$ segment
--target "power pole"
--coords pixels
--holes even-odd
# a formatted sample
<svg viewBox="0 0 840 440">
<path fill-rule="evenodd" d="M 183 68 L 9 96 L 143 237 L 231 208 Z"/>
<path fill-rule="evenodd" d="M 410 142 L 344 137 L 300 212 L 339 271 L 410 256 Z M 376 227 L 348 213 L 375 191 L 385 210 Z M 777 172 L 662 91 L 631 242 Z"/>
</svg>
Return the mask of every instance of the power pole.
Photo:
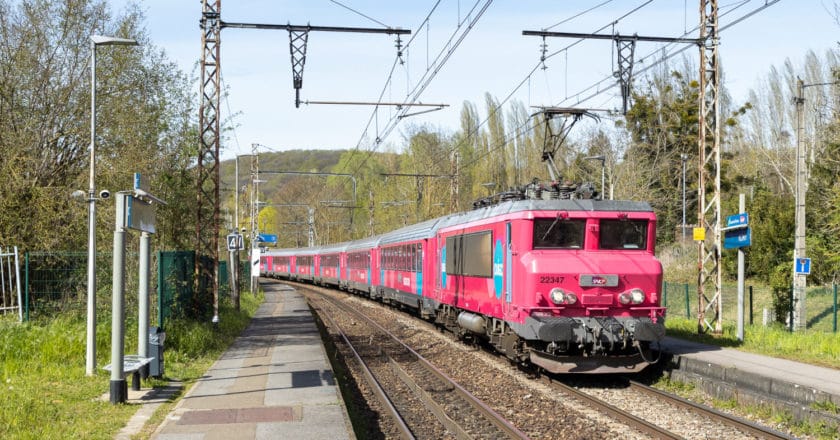
<svg viewBox="0 0 840 440">
<path fill-rule="evenodd" d="M 259 184 L 262 181 L 258 178 L 260 173 L 259 166 L 259 158 L 257 150 L 259 144 L 253 142 L 251 156 L 251 188 L 252 194 L 251 201 L 251 243 L 249 257 L 250 290 L 252 294 L 256 294 L 256 287 L 258 276 L 258 272 L 255 277 L 254 271 L 255 267 L 254 262 L 259 262 L 258 256 L 259 250 L 258 239 L 257 241 L 259 225 L 257 221 L 259 214 L 260 201 Z"/>
<path fill-rule="evenodd" d="M 299 106 L 309 31 L 368 33 L 399 35 L 411 34 L 410 30 L 391 28 L 369 28 L 258 24 L 240 23 L 225 23 L 221 18 L 221 0 L 202 0 L 202 14 L 200 24 L 202 34 L 201 79 L 201 98 L 199 112 L 199 151 L 197 161 L 196 248 L 194 271 L 195 279 L 194 289 L 197 293 L 204 284 L 201 280 L 209 280 L 214 302 L 218 301 L 219 279 L 218 272 L 220 208 L 220 177 L 219 173 L 221 77 L 220 52 L 221 29 L 228 27 L 250 29 L 276 29 L 289 31 L 293 84 L 296 93 L 295 106 Z M 218 321 L 218 316 L 214 316 L 214 321 Z"/>
<path fill-rule="evenodd" d="M 197 294 L 203 284 L 201 280 L 209 280 L 214 300 L 214 304 L 218 304 L 219 284 L 218 270 L 219 202 L 219 181 L 220 117 L 219 113 L 220 95 L 220 39 L 221 25 L 220 12 L 221 0 L 203 0 L 202 16 L 200 22 L 202 33 L 201 86 L 201 97 L 199 113 L 200 139 L 199 152 L 197 162 L 196 252 L 194 270 L 195 279 L 194 290 Z M 215 323 L 219 320 L 216 313 L 213 318 Z"/>
<path fill-rule="evenodd" d="M 459 169 L 460 155 L 458 151 L 454 151 L 452 160 L 451 161 L 451 176 L 452 176 L 450 188 L 450 212 L 454 213 L 456 212 L 460 212 L 459 180 Z"/>
<path fill-rule="evenodd" d="M 722 281 L 721 258 L 721 233 L 720 184 L 721 180 L 720 155 L 720 114 L 718 48 L 719 44 L 718 25 L 718 0 L 701 0 L 700 19 L 700 74 L 698 156 L 698 226 L 711 233 L 711 239 L 707 239 L 698 242 L 698 333 L 703 333 L 708 329 L 716 333 L 722 333 L 722 304 L 721 291 Z M 712 190 L 710 195 L 706 190 L 709 184 Z M 706 311 L 711 311 L 713 316 L 707 317 Z"/>
<path fill-rule="evenodd" d="M 372 189 L 369 189 L 369 203 L 368 207 L 369 215 L 369 236 L 375 236 L 374 227 L 374 212 L 375 204 L 374 197 Z"/>
<path fill-rule="evenodd" d="M 698 332 L 703 333 L 708 328 L 717 333 L 722 332 L 722 315 L 721 293 L 722 273 L 721 269 L 720 192 L 720 132 L 719 123 L 720 115 L 718 49 L 719 41 L 718 0 L 700 0 L 700 34 L 698 39 L 615 34 L 611 35 L 538 31 L 523 31 L 523 35 L 554 37 L 605 39 L 613 40 L 617 46 L 618 69 L 615 73 L 619 80 L 623 101 L 623 108 L 626 113 L 631 88 L 633 60 L 636 42 L 642 41 L 698 44 L 700 51 L 699 135 L 698 140 L 699 157 L 698 172 L 698 225 L 710 233 L 711 237 L 699 242 L 698 259 Z M 706 315 L 708 309 L 714 313 L 710 320 Z M 711 192 L 707 191 L 706 184 L 710 184 Z M 711 299 L 707 299 L 707 293 L 712 295 Z"/>
</svg>

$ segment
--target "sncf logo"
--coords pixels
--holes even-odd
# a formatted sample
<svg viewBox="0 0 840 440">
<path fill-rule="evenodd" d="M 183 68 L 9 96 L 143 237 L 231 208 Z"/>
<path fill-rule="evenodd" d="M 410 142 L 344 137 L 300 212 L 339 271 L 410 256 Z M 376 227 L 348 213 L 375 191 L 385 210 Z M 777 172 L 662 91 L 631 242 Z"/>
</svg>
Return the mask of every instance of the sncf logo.
<svg viewBox="0 0 840 440">
<path fill-rule="evenodd" d="M 607 284 L 607 279 L 603 277 L 599 276 L 593 276 L 591 280 L 592 285 L 602 286 Z"/>
</svg>

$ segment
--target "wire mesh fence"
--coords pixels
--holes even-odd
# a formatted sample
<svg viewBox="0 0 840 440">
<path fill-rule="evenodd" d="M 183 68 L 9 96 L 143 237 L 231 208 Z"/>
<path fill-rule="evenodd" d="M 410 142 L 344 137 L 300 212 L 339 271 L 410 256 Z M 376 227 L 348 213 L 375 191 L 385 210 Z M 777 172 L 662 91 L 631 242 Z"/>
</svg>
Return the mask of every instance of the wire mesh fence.
<svg viewBox="0 0 840 440">
<path fill-rule="evenodd" d="M 64 313 L 83 313 L 87 309 L 88 287 L 87 278 L 88 256 L 86 252 L 26 252 L 21 275 L 23 282 L 23 320 L 46 318 Z M 210 280 L 203 280 L 198 292 L 194 292 L 194 251 L 160 251 L 151 256 L 150 266 L 157 269 L 150 272 L 149 286 L 158 286 L 150 295 L 150 317 L 157 317 L 157 326 L 162 327 L 167 319 L 181 317 L 200 318 L 208 315 L 212 310 L 213 301 Z M 103 319 L 109 314 L 112 297 L 112 254 L 108 252 L 96 252 L 96 285 L 95 294 L 97 314 Z M 137 253 L 125 252 L 125 297 L 126 317 L 136 313 L 139 294 L 139 266 Z M 230 289 L 227 262 L 219 261 L 219 295 L 222 300 L 229 296 Z M 202 259 L 203 264 L 209 264 L 209 259 Z M 239 279 L 247 280 L 247 274 Z M 241 266 L 247 269 L 247 263 Z"/>
<path fill-rule="evenodd" d="M 838 304 L 838 284 L 826 286 L 812 286 L 807 288 L 806 299 L 807 328 L 816 331 L 837 332 Z M 778 316 L 790 316 L 791 301 L 782 301 L 787 308 L 778 312 L 774 310 L 773 289 L 769 287 L 746 285 L 744 293 L 744 319 L 746 325 L 768 325 Z M 677 283 L 665 281 L 663 285 L 663 304 L 667 307 L 669 316 L 696 319 L 698 315 L 698 297 L 696 284 Z M 722 289 L 722 322 L 734 324 L 737 322 L 738 305 L 736 284 L 723 284 Z"/>
</svg>

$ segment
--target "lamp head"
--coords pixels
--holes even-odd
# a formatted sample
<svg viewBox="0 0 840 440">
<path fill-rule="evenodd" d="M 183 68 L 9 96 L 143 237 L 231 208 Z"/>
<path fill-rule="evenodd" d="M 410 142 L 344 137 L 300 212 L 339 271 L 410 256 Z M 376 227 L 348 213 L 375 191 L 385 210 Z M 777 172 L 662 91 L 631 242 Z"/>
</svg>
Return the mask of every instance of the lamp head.
<svg viewBox="0 0 840 440">
<path fill-rule="evenodd" d="M 122 38 L 105 36 L 97 35 L 93 35 L 89 38 L 94 45 L 131 45 L 135 46 L 140 44 L 134 39 Z"/>
</svg>

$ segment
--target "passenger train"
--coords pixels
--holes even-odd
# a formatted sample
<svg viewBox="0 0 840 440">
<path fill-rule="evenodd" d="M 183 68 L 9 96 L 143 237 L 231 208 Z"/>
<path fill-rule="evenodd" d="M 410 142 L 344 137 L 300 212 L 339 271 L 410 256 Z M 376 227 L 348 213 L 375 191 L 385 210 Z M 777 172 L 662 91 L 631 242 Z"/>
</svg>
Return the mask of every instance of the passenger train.
<svg viewBox="0 0 840 440">
<path fill-rule="evenodd" d="M 651 348 L 664 337 L 665 308 L 661 306 L 662 265 L 655 256 L 656 217 L 650 205 L 646 202 L 598 200 L 592 191 L 573 190 L 557 184 L 541 185 L 536 182 L 520 190 L 503 194 L 499 203 L 418 223 L 366 239 L 316 247 L 263 251 L 260 260 L 260 275 L 331 286 L 390 304 L 413 309 L 418 315 L 456 333 L 461 338 L 485 341 L 514 362 L 537 367 L 553 373 L 635 373 L 655 361 Z"/>
</svg>

